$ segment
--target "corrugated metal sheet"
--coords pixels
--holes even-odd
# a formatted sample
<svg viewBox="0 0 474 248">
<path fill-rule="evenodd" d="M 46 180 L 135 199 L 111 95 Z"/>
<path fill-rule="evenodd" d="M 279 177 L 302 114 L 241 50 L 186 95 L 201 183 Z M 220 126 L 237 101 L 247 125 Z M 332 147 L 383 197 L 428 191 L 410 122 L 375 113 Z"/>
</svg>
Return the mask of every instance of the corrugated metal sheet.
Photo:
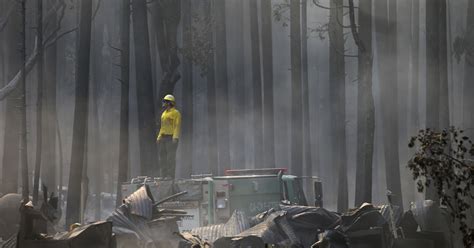
<svg viewBox="0 0 474 248">
<path fill-rule="evenodd" d="M 7 240 L 2 244 L 2 248 L 16 248 L 17 242 L 17 236 L 16 234 L 14 235 Z"/>
<path fill-rule="evenodd" d="M 128 208 L 131 214 L 143 217 L 149 220 L 152 218 L 153 202 L 153 201 L 148 194 L 149 190 L 147 190 L 148 185 L 144 185 L 124 200 L 125 204 L 128 205 Z"/>
<path fill-rule="evenodd" d="M 124 203 L 112 213 L 113 214 L 106 219 L 113 223 L 113 231 L 117 234 L 133 234 L 140 240 L 147 244 L 153 242 L 153 235 L 147 223 L 152 219 L 153 201 L 149 195 L 149 190 L 147 185 L 144 185 L 124 200 Z"/>
<path fill-rule="evenodd" d="M 219 238 L 229 236 L 234 236 L 242 232 L 250 227 L 250 224 L 248 219 L 242 211 L 235 211 L 232 215 L 228 222 L 224 224 L 214 225 L 203 227 L 196 228 L 190 231 L 191 234 L 196 235 L 212 243 Z"/>
</svg>

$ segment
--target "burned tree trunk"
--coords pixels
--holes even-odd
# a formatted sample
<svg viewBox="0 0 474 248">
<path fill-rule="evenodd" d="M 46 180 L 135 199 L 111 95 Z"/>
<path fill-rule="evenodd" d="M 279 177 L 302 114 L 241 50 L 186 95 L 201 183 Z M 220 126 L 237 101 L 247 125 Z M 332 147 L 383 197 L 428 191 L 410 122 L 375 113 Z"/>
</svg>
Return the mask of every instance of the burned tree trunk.
<svg viewBox="0 0 474 248">
<path fill-rule="evenodd" d="M 88 121 L 89 83 L 90 52 L 91 44 L 91 29 L 92 7 L 92 0 L 81 0 L 80 15 L 78 35 L 76 73 L 75 106 L 74 115 L 73 134 L 70 171 L 69 178 L 67 201 L 66 218 L 66 225 L 68 226 L 76 222 L 80 222 L 81 190 L 82 177 L 84 165 L 86 161 L 86 149 Z"/>
<path fill-rule="evenodd" d="M 33 198 L 33 202 L 36 206 L 38 199 L 39 185 L 39 181 L 41 173 L 42 153 L 42 149 L 43 145 L 42 141 L 44 116 L 42 111 L 43 107 L 43 54 L 43 46 L 42 48 L 43 40 L 43 4 L 43 0 L 37 0 L 37 41 L 39 45 L 38 50 L 37 77 L 37 98 L 36 123 L 37 121 L 36 130 L 37 137 L 36 144 L 36 151 L 35 166 L 34 175 Z"/>
<path fill-rule="evenodd" d="M 440 130 L 449 126 L 449 110 L 448 97 L 447 74 L 447 54 L 446 7 L 446 0 L 430 0 L 426 2 L 426 78 L 427 83 L 426 90 L 426 127 L 435 130 Z M 426 199 L 437 199 L 436 193 L 434 188 L 430 187 L 426 190 Z"/>
<path fill-rule="evenodd" d="M 182 137 L 180 142 L 182 158 L 182 175 L 189 178 L 192 173 L 192 155 L 191 157 L 193 146 L 193 117 L 194 119 L 193 110 L 193 69 L 192 60 L 188 58 L 183 58 L 183 64 L 182 68 L 183 72 L 182 85 L 182 114 L 183 118 L 182 129 Z M 192 45 L 193 41 L 192 36 L 192 0 L 182 0 L 182 5 L 183 36 L 183 49 L 187 50 L 192 49 Z"/>
<path fill-rule="evenodd" d="M 261 75 L 260 52 L 260 38 L 258 20 L 258 13 L 257 0 L 249 0 L 250 17 L 251 41 L 252 67 L 252 81 L 254 109 L 254 125 L 253 123 L 254 131 L 254 162 L 255 168 L 263 168 L 263 151 L 264 153 L 263 144 L 263 124 L 262 120 L 263 116 L 262 103 L 262 79 Z"/>
<path fill-rule="evenodd" d="M 154 16 L 155 18 L 155 23 L 159 53 L 161 68 L 163 73 L 163 77 L 159 89 L 158 98 L 161 100 L 166 94 L 173 94 L 175 86 L 181 77 L 178 71 L 178 67 L 180 63 L 178 56 L 178 48 L 177 37 L 178 27 L 181 16 L 181 0 L 176 0 L 172 1 L 166 0 L 158 0 L 158 14 Z"/>
<path fill-rule="evenodd" d="M 208 144 L 208 152 L 209 164 L 210 172 L 215 176 L 218 172 L 218 150 L 217 144 L 218 140 L 217 131 L 217 115 L 216 88 L 214 55 L 214 51 L 212 50 L 208 53 L 206 74 L 207 80 L 207 104 L 208 126 L 209 137 Z M 214 13 L 213 2 L 212 0 L 206 0 L 205 5 L 204 17 L 208 17 L 211 18 L 212 13 Z M 207 32 L 207 39 L 211 48 L 215 46 L 214 45 L 213 28 L 209 28 Z M 203 23 L 203 25 L 213 25 L 208 23 Z"/>
<path fill-rule="evenodd" d="M 43 99 L 43 116 L 44 120 L 43 133 L 43 148 L 41 177 L 43 183 L 50 191 L 54 191 L 57 187 L 56 172 L 57 167 L 56 160 L 56 121 L 57 117 L 56 100 L 56 90 L 57 82 L 56 82 L 57 42 L 55 40 L 44 52 L 44 75 L 43 86 L 44 90 Z M 50 20 L 50 30 L 54 30 L 58 25 L 57 20 L 58 16 L 55 11 Z M 46 5 L 48 9 L 53 7 L 56 1 L 45 1 Z"/>
<path fill-rule="evenodd" d="M 357 132 L 357 159 L 356 178 L 355 205 L 358 206 L 365 202 L 372 202 L 372 165 L 374 146 L 375 119 L 374 99 L 372 91 L 372 67 L 373 63 L 372 48 L 372 0 L 359 0 L 358 24 L 359 28 L 355 40 L 361 39 L 358 45 L 358 73 L 359 79 L 358 83 Z M 351 19 L 352 30 L 356 29 L 355 19 Z M 349 10 L 353 13 L 353 9 Z"/>
<path fill-rule="evenodd" d="M 263 164 L 266 168 L 275 167 L 275 155 L 274 132 L 274 113 L 273 90 L 273 50 L 272 27 L 272 4 L 271 0 L 261 0 L 261 4 L 260 8 L 261 12 L 261 16 L 262 34 L 261 33 L 262 41 L 262 65 L 263 87 L 263 159 L 264 157 Z"/>
<path fill-rule="evenodd" d="M 156 137 L 155 121 L 156 121 L 154 108 L 153 89 L 149 39 L 146 0 L 134 0 L 132 3 L 132 13 L 134 37 L 137 93 L 138 109 L 139 139 L 140 149 L 141 173 L 145 175 L 152 175 L 153 169 L 156 165 L 156 147 L 155 143 Z"/>
<path fill-rule="evenodd" d="M 449 125 L 449 105 L 447 99 L 448 94 L 447 83 L 447 51 L 446 10 L 446 0 L 430 0 L 426 2 L 426 61 L 427 65 L 426 72 L 427 79 L 426 92 L 426 127 L 433 129 L 441 129 Z"/>
<path fill-rule="evenodd" d="M 291 163 L 292 173 L 298 176 L 302 176 L 303 172 L 302 170 L 303 156 L 303 139 L 302 135 L 303 125 L 302 115 L 301 111 L 302 107 L 302 93 L 301 70 L 301 37 L 300 8 L 300 0 L 290 0 L 290 45 L 291 67 L 291 117 L 292 119 L 290 132 L 291 146 Z"/>
<path fill-rule="evenodd" d="M 305 167 L 304 174 L 307 176 L 313 176 L 313 163 L 311 143 L 311 132 L 309 104 L 309 93 L 308 70 L 308 53 L 307 20 L 307 8 L 308 0 L 302 0 L 302 7 L 301 9 L 302 13 L 301 17 L 302 29 L 302 80 L 303 102 L 303 123 L 304 155 L 304 163 Z M 308 185 L 308 191 L 312 185 Z"/>
<path fill-rule="evenodd" d="M 19 87 L 21 93 L 20 98 L 20 105 L 18 106 L 20 111 L 20 163 L 22 182 L 22 196 L 24 201 L 27 202 L 29 199 L 29 186 L 28 163 L 27 130 L 27 126 L 26 122 L 27 118 L 26 105 L 26 72 L 25 68 L 26 62 L 26 29 L 27 31 L 26 22 L 26 0 L 22 0 L 20 3 L 21 5 L 22 33 L 22 37 L 20 50 L 22 63 L 21 73 L 22 77 Z"/>
<path fill-rule="evenodd" d="M 19 154 L 20 113 L 18 109 L 21 103 L 20 98 L 21 92 L 19 88 L 17 88 L 7 98 L 6 104 L 4 140 L 2 166 L 2 193 L 17 193 L 18 189 L 19 158 Z M 21 29 L 21 18 L 19 8 L 19 4 L 16 2 L 8 2 L 8 4 L 15 5 L 13 13 L 9 18 L 9 21 L 3 32 L 5 32 L 6 39 L 5 50 L 5 57 L 8 62 L 6 70 L 6 78 L 13 78 L 21 67 L 21 60 L 18 51 L 18 46 L 21 42 L 21 35 L 19 31 Z"/>
<path fill-rule="evenodd" d="M 247 90 L 247 83 L 245 79 L 245 58 L 243 52 L 245 48 L 244 43 L 244 39 L 242 35 L 244 31 L 243 1 L 228 1 L 230 9 L 233 10 L 229 14 L 230 24 L 228 45 L 232 49 L 227 49 L 231 59 L 229 65 L 229 82 L 231 89 L 231 102 L 230 109 L 231 113 L 230 117 L 231 153 L 231 162 L 230 166 L 235 169 L 244 169 L 245 167 L 246 156 L 245 147 L 245 134 L 247 122 L 246 108 L 249 97 Z"/>
<path fill-rule="evenodd" d="M 130 32 L 130 0 L 121 0 L 122 7 L 120 32 L 120 43 L 121 47 L 120 56 L 121 82 L 120 109 L 120 127 L 119 150 L 119 161 L 117 185 L 117 190 L 116 205 L 119 206 L 122 202 L 121 187 L 121 183 L 127 181 L 129 166 L 129 76 Z"/>
<path fill-rule="evenodd" d="M 338 211 L 342 212 L 348 209 L 347 166 L 346 139 L 345 122 L 346 124 L 345 111 L 345 57 L 344 59 L 345 44 L 343 32 L 343 0 L 330 1 L 330 17 L 329 28 L 330 50 L 329 60 L 330 60 L 329 68 L 330 86 L 330 96 L 332 100 L 332 104 L 331 108 L 333 128 L 333 157 L 332 161 L 337 172 L 337 181 L 338 188 L 337 205 Z"/>
<path fill-rule="evenodd" d="M 398 114 L 397 101 L 398 81 L 396 73 L 397 69 L 396 61 L 397 55 L 394 51 L 396 51 L 396 35 L 396 22 L 396 17 L 393 16 L 396 11 L 396 4 L 391 3 L 389 7 L 386 0 L 382 1 L 375 1 L 375 12 L 378 16 L 375 20 L 375 29 L 377 34 L 376 38 L 377 46 L 377 53 L 379 57 L 379 76 L 382 105 L 382 118 L 384 139 L 383 140 L 384 147 L 385 165 L 387 189 L 396 195 L 394 203 L 396 205 L 401 206 L 402 201 L 400 179 L 398 143 Z"/>
<path fill-rule="evenodd" d="M 410 105 L 410 121 L 409 136 L 415 135 L 419 129 L 420 125 L 419 115 L 420 115 L 418 100 L 419 96 L 419 47 L 420 29 L 419 25 L 420 13 L 420 2 L 417 0 L 412 0 L 412 11 L 411 16 L 412 20 L 411 27 L 412 27 L 411 34 L 411 83 L 410 90 L 411 94 Z"/>
<path fill-rule="evenodd" d="M 388 0 L 388 16 L 381 21 L 385 22 L 386 34 L 385 39 L 380 41 L 385 43 L 386 50 L 382 53 L 383 57 L 380 58 L 387 62 L 380 63 L 381 67 L 385 67 L 380 75 L 385 75 L 381 83 L 382 113 L 384 135 L 384 151 L 386 174 L 387 189 L 394 194 L 394 204 L 403 208 L 403 202 L 401 186 L 399 149 L 398 142 L 399 136 L 398 113 L 398 84 L 399 86 L 397 71 L 397 60 L 398 56 L 397 51 L 397 5 L 396 0 Z"/>
<path fill-rule="evenodd" d="M 474 84 L 471 82 L 474 77 L 474 55 L 472 50 L 465 53 L 465 66 L 463 88 L 463 95 L 464 93 L 463 102 L 463 127 L 472 138 L 474 135 L 474 98 L 472 97 L 474 94 Z M 474 44 L 474 1 L 469 1 L 467 10 L 467 14 L 466 27 L 467 27 L 466 34 L 467 34 L 465 38 L 470 44 Z"/>
<path fill-rule="evenodd" d="M 220 137 L 219 144 L 219 165 L 225 166 L 230 165 L 230 152 L 229 119 L 229 87 L 227 67 L 227 48 L 226 14 L 226 2 L 223 0 L 215 0 L 216 46 L 215 44 L 216 62 L 216 69 L 217 94 L 220 96 L 217 100 L 217 113 L 219 121 L 218 132 L 218 137 Z M 219 168 L 219 174 L 222 174 L 222 168 Z"/>
</svg>

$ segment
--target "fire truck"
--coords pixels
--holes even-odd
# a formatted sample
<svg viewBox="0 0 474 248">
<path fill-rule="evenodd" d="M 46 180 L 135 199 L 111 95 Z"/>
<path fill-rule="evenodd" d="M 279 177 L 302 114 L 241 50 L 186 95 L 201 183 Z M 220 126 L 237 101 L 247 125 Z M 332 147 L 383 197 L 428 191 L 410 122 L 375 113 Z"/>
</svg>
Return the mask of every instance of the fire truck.
<svg viewBox="0 0 474 248">
<path fill-rule="evenodd" d="M 213 224 L 225 223 L 231 216 L 235 210 L 243 211 L 249 217 L 273 208 L 278 209 L 281 203 L 299 205 L 308 205 L 307 197 L 313 197 L 315 206 L 322 206 L 322 183 L 317 177 L 300 177 L 284 174 L 287 170 L 283 168 L 273 168 L 271 169 L 258 169 L 226 170 L 224 176 L 200 175 L 195 175 L 188 179 L 182 179 L 168 180 L 143 176 L 135 178 L 122 185 L 122 196 L 125 198 L 144 184 L 148 185 L 155 201 L 163 199 L 177 193 L 186 191 L 188 193 L 181 196 L 176 200 L 164 202 L 160 207 L 168 209 L 182 210 L 186 213 L 178 224 L 181 231 L 186 231 L 196 227 L 205 226 Z M 303 188 L 310 189 L 304 192 Z"/>
</svg>

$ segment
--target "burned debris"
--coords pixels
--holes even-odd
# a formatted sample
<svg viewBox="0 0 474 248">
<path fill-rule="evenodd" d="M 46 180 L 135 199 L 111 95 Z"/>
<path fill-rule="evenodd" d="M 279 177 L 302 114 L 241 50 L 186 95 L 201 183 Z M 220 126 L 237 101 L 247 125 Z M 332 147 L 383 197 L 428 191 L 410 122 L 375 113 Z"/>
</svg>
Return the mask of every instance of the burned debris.
<svg viewBox="0 0 474 248">
<path fill-rule="evenodd" d="M 208 202 L 218 202 L 218 198 L 202 202 L 203 194 L 218 196 L 219 187 L 208 187 L 225 179 L 227 183 L 233 183 L 232 189 L 228 191 L 226 203 L 230 204 L 236 200 L 242 201 L 248 199 L 232 192 L 241 189 L 238 183 L 250 185 L 251 192 L 258 195 L 259 187 L 254 182 L 272 179 L 272 175 L 246 177 L 245 175 L 232 175 L 218 178 L 213 183 L 213 178 L 198 178 L 187 181 L 152 180 L 148 179 L 139 181 L 141 186 L 123 199 L 123 204 L 116 208 L 105 221 L 98 221 L 87 224 L 73 224 L 67 232 L 56 232 L 58 215 L 54 210 L 58 199 L 50 196 L 40 208 L 33 206 L 31 202 L 25 203 L 21 202 L 21 196 L 17 197 L 20 202 L 19 231 L 12 235 L 5 233 L 7 240 L 2 247 L 6 248 L 21 247 L 58 247 L 122 248 L 175 247 L 183 248 L 192 247 L 303 247 L 326 248 L 403 248 L 420 247 L 433 248 L 456 247 L 451 244 L 453 239 L 443 210 L 432 201 L 415 202 L 408 211 L 402 213 L 400 208 L 391 204 L 377 206 L 367 203 L 343 213 L 333 212 L 321 207 L 299 205 L 288 200 L 297 198 L 279 195 L 279 204 L 253 214 L 250 208 L 234 209 L 229 218 L 216 218 L 213 225 L 207 218 L 214 212 L 224 211 L 217 203 L 210 209 Z M 277 173 L 276 182 L 283 182 L 281 173 Z M 5 196 L 0 202 L 15 198 L 15 196 Z M 261 198 L 261 204 L 265 207 L 265 202 L 274 200 Z M 206 209 L 207 215 L 194 216 L 204 212 Z M 125 184 L 124 188 L 131 188 L 131 184 Z M 195 205 L 188 202 L 198 201 Z M 199 211 L 191 207 L 201 208 Z M 218 190 L 211 192 L 202 189 L 210 190 Z"/>
</svg>

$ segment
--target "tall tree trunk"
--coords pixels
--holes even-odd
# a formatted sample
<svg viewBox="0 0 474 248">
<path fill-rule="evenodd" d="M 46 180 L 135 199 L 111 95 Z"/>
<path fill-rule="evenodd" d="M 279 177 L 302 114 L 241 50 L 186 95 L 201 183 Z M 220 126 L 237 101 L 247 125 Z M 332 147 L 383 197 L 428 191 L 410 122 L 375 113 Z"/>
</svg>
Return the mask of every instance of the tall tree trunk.
<svg viewBox="0 0 474 248">
<path fill-rule="evenodd" d="M 396 0 L 388 0 L 388 17 L 381 21 L 386 22 L 386 39 L 380 42 L 386 42 L 386 49 L 382 54 L 381 61 L 387 61 L 381 63 L 381 67 L 386 67 L 383 70 L 384 73 L 380 73 L 384 78 L 381 82 L 382 110 L 382 114 L 384 130 L 384 149 L 386 172 L 387 189 L 394 194 L 394 204 L 403 207 L 403 201 L 401 187 L 399 150 L 398 141 L 399 137 L 398 112 L 398 71 L 397 61 L 398 55 L 397 50 L 397 5 Z"/>
<path fill-rule="evenodd" d="M 43 87 L 44 91 L 43 98 L 43 116 L 44 120 L 43 133 L 42 165 L 41 176 L 43 184 L 46 185 L 51 192 L 57 189 L 56 170 L 57 166 L 56 161 L 56 131 L 57 127 L 56 122 L 57 117 L 56 102 L 56 69 L 57 51 L 56 53 L 57 44 L 55 40 L 53 44 L 44 51 L 44 74 Z M 57 16 L 55 12 L 51 17 L 52 22 L 49 25 L 52 31 L 57 27 Z M 48 8 L 52 8 L 56 1 L 46 1 L 46 5 Z"/>
<path fill-rule="evenodd" d="M 420 122 L 419 117 L 420 113 L 419 108 L 419 55 L 420 23 L 420 4 L 419 0 L 412 0 L 411 25 L 411 69 L 411 82 L 410 91 L 411 95 L 410 104 L 410 123 L 409 136 L 414 136 L 420 128 Z"/>
<path fill-rule="evenodd" d="M 308 70 L 308 40 L 307 29 L 308 31 L 307 22 L 307 12 L 308 0 L 302 0 L 301 15 L 301 26 L 302 30 L 301 34 L 302 40 L 302 81 L 303 103 L 303 128 L 304 150 L 303 148 L 304 156 L 304 174 L 307 176 L 313 176 L 313 156 L 311 142 L 311 129 L 310 114 L 309 105 L 310 107 L 309 98 L 309 93 Z M 306 180 L 305 187 L 305 192 L 312 192 L 312 180 Z M 314 199 L 314 195 L 308 194 L 305 196 L 309 198 Z"/>
<path fill-rule="evenodd" d="M 225 166 L 230 165 L 230 153 L 229 118 L 229 86 L 227 68 L 227 48 L 226 14 L 226 4 L 225 0 L 215 0 L 216 45 L 215 49 L 216 55 L 216 73 L 217 93 L 220 97 L 216 100 L 218 101 L 217 107 L 219 125 L 218 137 L 220 137 L 219 144 L 219 165 Z M 219 166 L 219 174 L 222 174 L 222 168 Z"/>
<path fill-rule="evenodd" d="M 427 83 L 426 88 L 426 127 L 438 130 L 440 127 L 439 120 L 440 115 L 439 111 L 440 107 L 439 97 L 440 98 L 439 59 L 439 52 L 440 46 L 439 42 L 440 38 L 439 29 L 440 22 L 438 14 L 439 14 L 439 5 L 441 0 L 430 0 L 426 2 L 426 61 L 427 65 L 426 72 L 426 79 Z"/>
<path fill-rule="evenodd" d="M 77 51 L 75 101 L 73 132 L 72 147 L 67 200 L 66 221 L 66 225 L 68 226 L 76 222 L 80 222 L 81 188 L 83 170 L 86 159 L 86 147 L 88 122 L 89 88 L 89 73 L 90 59 L 91 35 L 92 0 L 81 0 L 78 36 Z"/>
<path fill-rule="evenodd" d="M 21 103 L 20 99 L 21 93 L 20 89 L 16 88 L 12 94 L 8 96 L 6 103 L 4 140 L 2 166 L 2 193 L 17 193 L 18 189 L 19 163 L 19 150 L 20 117 L 20 113 L 18 108 Z M 6 26 L 4 31 L 6 36 L 5 53 L 7 63 L 6 76 L 9 79 L 13 78 L 21 67 L 21 58 L 18 52 L 18 46 L 21 42 L 21 33 L 18 31 L 22 29 L 22 27 L 19 2 L 8 2 L 15 5 L 15 9 L 9 19 L 8 25 Z"/>
<path fill-rule="evenodd" d="M 375 20 L 376 37 L 379 60 L 379 78 L 382 102 L 382 118 L 384 137 L 384 147 L 387 189 L 391 191 L 394 195 L 394 204 L 400 206 L 402 202 L 401 193 L 398 147 L 398 123 L 397 86 L 398 82 L 396 72 L 397 72 L 396 35 L 396 5 L 390 0 L 390 6 L 387 5 L 387 0 L 375 1 L 375 12 L 377 16 Z"/>
<path fill-rule="evenodd" d="M 20 52 L 21 53 L 22 67 L 21 71 L 22 77 L 19 88 L 21 93 L 20 98 L 20 103 L 19 107 L 20 111 L 20 158 L 20 165 L 22 172 L 22 196 L 24 201 L 29 201 L 29 186 L 28 163 L 27 128 L 26 119 L 27 121 L 26 100 L 26 72 L 25 68 L 26 58 L 26 29 L 27 31 L 26 22 L 26 0 L 22 0 L 21 3 L 22 33 L 22 38 Z"/>
<path fill-rule="evenodd" d="M 181 17 L 181 1 L 178 0 L 174 1 L 158 1 L 158 14 L 154 16 L 156 21 L 155 25 L 157 37 L 156 36 L 159 52 L 160 62 L 163 75 L 159 88 L 158 97 L 161 100 L 167 94 L 173 94 L 175 86 L 181 76 L 177 70 L 180 63 L 177 53 L 178 53 L 177 35 L 179 22 Z"/>
<path fill-rule="evenodd" d="M 412 0 L 401 0 L 399 2 L 398 29 L 398 52 L 399 56 L 398 61 L 398 74 L 399 80 L 398 101 L 399 105 L 398 112 L 400 129 L 399 140 L 398 138 L 399 144 L 400 154 L 399 158 L 400 164 L 401 179 L 404 183 L 400 185 L 403 193 L 403 201 L 407 208 L 407 203 L 413 202 L 415 200 L 414 195 L 414 181 L 409 179 L 412 178 L 411 172 L 406 165 L 406 162 L 409 158 L 409 148 L 407 144 L 411 134 L 410 111 L 410 99 L 411 101 L 410 89 L 412 77 L 412 52 L 418 52 L 418 50 L 414 51 L 412 41 Z"/>
<path fill-rule="evenodd" d="M 250 17 L 251 41 L 252 69 L 252 81 L 254 109 L 254 121 L 253 125 L 254 129 L 254 168 L 263 168 L 263 155 L 264 151 L 263 146 L 263 124 L 262 120 L 263 116 L 262 101 L 262 80 L 260 58 L 260 39 L 258 19 L 258 7 L 257 0 L 249 0 Z"/>
<path fill-rule="evenodd" d="M 261 4 L 260 9 L 261 13 L 262 47 L 262 64 L 263 86 L 263 159 L 263 166 L 268 168 L 275 167 L 275 154 L 274 131 L 274 115 L 273 82 L 273 50 L 272 27 L 272 4 L 271 0 L 261 0 Z"/>
<path fill-rule="evenodd" d="M 359 0 L 359 11 L 358 20 L 360 43 L 358 47 L 359 56 L 358 59 L 358 69 L 359 81 L 358 85 L 357 132 L 357 159 L 356 178 L 355 205 L 358 206 L 365 202 L 372 202 L 372 164 L 374 149 L 375 115 L 374 100 L 372 89 L 372 69 L 373 65 L 372 46 L 372 0 Z M 355 23 L 350 23 L 355 27 Z"/>
<path fill-rule="evenodd" d="M 440 97 L 439 101 L 440 105 L 440 119 L 439 121 L 441 129 L 449 128 L 450 124 L 449 94 L 448 77 L 448 43 L 447 20 L 447 0 L 439 0 L 439 8 L 438 12 L 439 24 L 439 69 L 440 91 Z"/>
<path fill-rule="evenodd" d="M 291 119 L 292 119 L 290 132 L 291 140 L 291 152 L 292 174 L 299 176 L 303 174 L 302 168 L 303 156 L 303 141 L 302 132 L 303 128 L 302 111 L 302 103 L 301 60 L 301 43 L 300 0 L 290 0 L 290 45 L 291 67 Z"/>
<path fill-rule="evenodd" d="M 208 142 L 208 152 L 209 164 L 210 172 L 215 176 L 218 172 L 218 150 L 217 144 L 218 140 L 217 135 L 217 119 L 216 112 L 217 114 L 216 89 L 215 73 L 214 52 L 212 51 L 208 53 L 207 64 L 207 103 L 208 125 L 209 138 Z M 213 4 L 213 0 L 206 0 L 205 5 L 204 17 L 210 17 L 214 13 Z M 210 47 L 214 47 L 213 29 L 211 28 L 207 32 L 207 37 Z M 211 24 L 203 23 L 203 25 L 213 25 Z"/>
<path fill-rule="evenodd" d="M 243 15 L 243 0 L 234 0 L 228 2 L 232 10 L 230 18 L 231 20 L 231 29 L 229 32 L 229 37 L 228 44 L 232 47 L 228 51 L 232 59 L 232 62 L 229 67 L 229 82 L 232 86 L 233 92 L 231 96 L 232 101 L 230 118 L 231 122 L 230 128 L 231 138 L 231 162 L 230 166 L 235 169 L 244 169 L 245 167 L 246 156 L 245 147 L 245 135 L 244 135 L 247 123 L 247 116 L 245 107 L 247 104 L 249 95 L 246 90 L 245 69 L 244 65 L 245 61 L 244 50 L 245 48 L 242 34 L 244 30 Z"/>
<path fill-rule="evenodd" d="M 134 36 L 136 74 L 137 90 L 139 135 L 141 170 L 141 174 L 146 175 L 155 175 L 156 159 L 156 136 L 155 121 L 156 121 L 154 108 L 153 89 L 149 39 L 146 0 L 134 0 L 132 3 L 132 12 Z"/>
<path fill-rule="evenodd" d="M 192 165 L 193 131 L 193 82 L 193 68 L 192 61 L 187 58 L 183 58 L 183 62 L 182 69 L 183 73 L 182 84 L 182 119 L 184 120 L 182 124 L 182 137 L 180 142 L 182 158 L 182 175 L 189 178 L 192 173 Z M 182 0 L 182 30 L 183 48 L 186 50 L 192 49 L 193 44 L 192 33 L 192 0 Z M 218 4 L 214 3 L 215 7 Z M 220 106 L 216 105 L 217 109 Z"/>
<path fill-rule="evenodd" d="M 42 12 L 43 0 L 37 0 L 37 33 L 38 51 L 37 74 L 37 110 L 36 115 L 37 119 L 36 132 L 37 136 L 36 145 L 36 151 L 35 166 L 34 175 L 33 198 L 33 202 L 36 206 L 38 200 L 39 182 L 41 171 L 42 153 L 42 149 L 43 145 L 42 141 L 44 116 L 42 111 L 43 105 L 43 46 L 42 48 L 43 40 L 43 16 Z"/>
<path fill-rule="evenodd" d="M 427 83 L 426 88 L 426 127 L 436 130 L 446 128 L 449 124 L 449 114 L 447 78 L 447 44 L 446 21 L 446 0 L 428 0 L 426 3 L 426 76 Z M 438 199 L 434 187 L 428 187 L 426 191 L 426 199 Z"/>
<path fill-rule="evenodd" d="M 464 72 L 463 93 L 463 122 L 462 126 L 466 131 L 469 137 L 474 137 L 474 98 L 472 97 L 474 94 L 474 85 L 472 81 L 474 77 L 474 54 L 471 49 L 471 51 L 465 54 L 465 68 Z M 474 44 L 474 1 L 469 1 L 467 11 L 466 30 L 466 34 L 467 34 L 465 38 L 470 45 Z"/>
<path fill-rule="evenodd" d="M 108 34 L 108 29 L 106 21 L 97 17 L 98 18 L 93 20 L 92 35 L 92 40 L 95 41 L 91 48 L 92 49 L 91 56 L 92 56 L 91 63 L 91 76 L 92 76 L 90 88 L 91 100 L 89 130 L 88 154 L 89 168 L 90 168 L 87 174 L 92 181 L 92 191 L 95 196 L 93 210 L 94 208 L 95 219 L 101 219 L 101 201 L 100 196 L 102 191 L 105 191 L 105 187 L 110 178 L 112 168 L 105 166 L 103 162 L 104 155 L 107 150 L 102 145 L 102 138 L 105 132 L 101 132 L 101 126 L 99 120 L 100 113 L 99 106 L 99 102 L 101 95 L 101 85 L 108 81 L 108 70 L 107 63 L 102 63 L 108 59 L 107 51 L 109 51 L 109 47 L 105 44 L 109 42 L 107 34 Z"/>
<path fill-rule="evenodd" d="M 332 101 L 332 118 L 334 139 L 333 140 L 333 162 L 338 174 L 337 207 L 340 212 L 344 211 L 348 209 L 347 167 L 346 138 L 345 124 L 346 120 L 345 115 L 345 62 L 344 53 L 345 49 L 343 29 L 343 0 L 330 1 L 330 9 L 329 35 L 330 43 L 330 69 L 329 73 L 330 81 L 330 94 Z"/>
<path fill-rule="evenodd" d="M 103 64 L 96 64 L 93 68 L 94 72 L 93 74 L 96 78 L 91 81 L 90 89 L 92 94 L 90 124 L 92 126 L 89 130 L 90 135 L 88 136 L 89 140 L 87 153 L 90 157 L 89 171 L 85 171 L 85 175 L 89 175 L 93 181 L 93 186 L 95 197 L 94 207 L 95 219 L 100 219 L 101 211 L 101 203 L 100 196 L 103 186 L 105 185 L 104 180 L 106 177 L 101 159 L 104 150 L 101 146 L 101 136 L 99 120 L 99 104 L 98 106 L 100 85 L 104 80 L 104 76 L 106 72 L 103 69 Z M 98 35 L 97 40 L 99 45 L 97 46 L 99 49 L 92 53 L 95 58 L 95 62 L 104 60 L 103 54 L 101 53 L 103 45 L 101 35 Z M 99 32 L 103 31 L 100 27 Z"/>
<path fill-rule="evenodd" d="M 130 60 L 129 62 L 130 48 L 130 0 L 121 0 L 122 5 L 120 39 L 121 50 L 120 54 L 121 74 L 120 117 L 120 127 L 119 150 L 119 165 L 118 170 L 116 206 L 119 206 L 122 202 L 122 197 L 121 183 L 127 181 L 129 168 L 129 76 L 129 68 Z"/>
</svg>

